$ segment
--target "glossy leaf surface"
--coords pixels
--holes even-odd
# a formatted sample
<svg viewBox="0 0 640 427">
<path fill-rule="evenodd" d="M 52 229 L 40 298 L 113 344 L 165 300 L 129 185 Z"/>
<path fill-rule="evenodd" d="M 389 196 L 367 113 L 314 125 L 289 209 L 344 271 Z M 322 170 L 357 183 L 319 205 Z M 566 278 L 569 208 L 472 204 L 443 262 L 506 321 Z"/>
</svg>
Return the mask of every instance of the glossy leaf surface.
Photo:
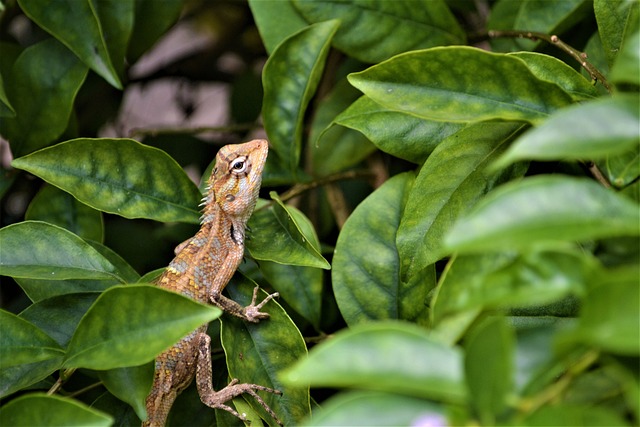
<svg viewBox="0 0 640 427">
<path fill-rule="evenodd" d="M 640 234 L 640 213 L 637 204 L 604 188 L 594 181 L 560 176 L 538 176 L 507 184 L 493 192 L 479 203 L 469 215 L 458 222 L 444 240 L 448 251 L 468 251 L 493 250 L 517 247 L 522 248 L 541 242 L 585 240 L 598 238 Z"/>
<path fill-rule="evenodd" d="M 3 246 L 0 261 L 0 273 L 7 276 L 39 279 L 115 279 L 120 280 L 116 267 L 78 236 L 57 226 L 38 221 L 27 221 L 10 225 L 0 230 Z"/>
<path fill-rule="evenodd" d="M 375 320 L 396 319 L 414 320 L 424 315 L 427 286 L 415 282 L 405 283 L 400 280 L 400 261 L 395 239 L 403 208 L 403 203 L 412 187 L 414 179 L 413 174 L 407 173 L 396 176 L 388 181 L 360 204 L 345 223 L 338 239 L 334 253 L 332 269 L 332 281 L 335 297 L 343 317 L 350 326 Z"/>
<path fill-rule="evenodd" d="M 317 387 L 356 387 L 366 389 L 392 392 L 453 402 L 461 402 L 466 394 L 463 379 L 462 355 L 459 349 L 445 346 L 430 339 L 422 329 L 410 324 L 390 322 L 377 322 L 351 328 L 338 334 L 330 340 L 315 347 L 309 354 L 308 358 L 300 360 L 293 366 L 282 373 L 284 381 L 292 385 L 302 386 L 308 384 Z"/>
<path fill-rule="evenodd" d="M 161 221 L 173 221 L 198 222 L 199 214 L 196 208 L 201 197 L 197 188 L 175 161 L 164 152 L 129 139 L 95 139 L 83 138 L 67 141 L 14 160 L 12 166 L 26 170 L 70 193 L 79 200 L 96 209 L 130 218 L 146 218 Z"/>
<path fill-rule="evenodd" d="M 349 81 L 371 99 L 387 108 L 412 114 L 426 119 L 446 121 L 513 120 L 539 123 L 556 110 L 572 103 L 571 97 L 557 85 L 538 79 L 529 69 L 523 61 L 514 56 L 497 54 L 469 47 L 445 47 L 412 52 L 399 55 L 361 72 L 349 75 Z"/>
<path fill-rule="evenodd" d="M 221 313 L 218 308 L 204 305 L 186 297 L 154 286 L 138 285 L 117 286 L 105 291 L 89 310 L 78 326 L 69 344 L 65 363 L 65 367 L 83 367 L 103 370 L 128 366 L 136 366 L 150 361 L 159 353 L 198 327 L 218 317 Z M 140 310 L 140 301 L 155 309 L 151 310 Z M 145 345 L 139 346 L 142 341 Z"/>
<path fill-rule="evenodd" d="M 264 89 L 263 114 L 264 126 L 274 152 L 290 172 L 296 171 L 300 157 L 304 115 L 306 108 L 318 85 L 329 49 L 331 40 L 338 26 L 337 21 L 328 21 L 308 27 L 289 37 L 277 47 L 265 65 L 263 72 L 263 85 Z"/>
<path fill-rule="evenodd" d="M 305 356 L 307 351 L 301 335 L 294 323 L 276 301 L 270 301 L 264 306 L 262 311 L 269 313 L 270 317 L 254 325 L 229 316 L 223 317 L 221 336 L 230 376 L 244 382 L 262 385 L 280 390 L 287 399 L 268 393 L 263 394 L 264 399 L 286 425 L 294 425 L 310 413 L 309 390 L 305 387 L 293 388 L 282 382 L 278 375 L 279 372 Z M 244 307 L 250 304 L 255 284 L 247 279 L 240 281 L 235 281 L 228 287 L 231 298 Z M 250 401 L 252 405 L 270 425 L 276 425 L 269 415 L 259 406 Z M 259 302 L 267 296 L 265 292 L 258 293 Z"/>
<path fill-rule="evenodd" d="M 71 398 L 47 395 L 43 393 L 25 395 L 11 401 L 0 409 L 0 424 L 19 427 L 42 426 L 48 425 L 53 426 L 58 425 L 96 427 L 109 427 L 113 421 L 113 417 L 94 409 Z"/>
<path fill-rule="evenodd" d="M 333 42 L 336 48 L 363 62 L 379 62 L 401 52 L 443 45 L 464 43 L 466 36 L 443 0 L 425 0 L 406 2 L 380 0 L 315 1 L 293 0 L 293 3 L 300 13 L 310 22 L 314 23 L 340 18 L 341 25 Z"/>
</svg>

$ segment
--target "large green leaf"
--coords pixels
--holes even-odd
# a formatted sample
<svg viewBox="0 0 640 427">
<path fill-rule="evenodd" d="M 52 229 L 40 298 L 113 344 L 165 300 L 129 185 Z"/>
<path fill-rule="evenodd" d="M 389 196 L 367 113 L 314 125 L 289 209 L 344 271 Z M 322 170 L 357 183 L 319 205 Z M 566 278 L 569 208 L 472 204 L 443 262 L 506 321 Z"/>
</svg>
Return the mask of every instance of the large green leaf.
<svg viewBox="0 0 640 427">
<path fill-rule="evenodd" d="M 518 139 L 498 161 L 494 167 L 500 167 L 519 160 L 530 159 L 542 160 L 597 159 L 622 153 L 640 145 L 640 99 L 637 94 L 620 94 L 610 98 L 605 98 L 571 107 L 558 112 L 540 126 L 531 130 Z"/>
<path fill-rule="evenodd" d="M 150 361 L 161 352 L 198 327 L 218 317 L 221 312 L 218 308 L 201 304 L 189 298 L 154 286 L 141 285 L 114 286 L 100 296 L 82 319 L 69 344 L 65 363 L 65 367 L 83 367 L 102 370 L 130 366 L 136 366 Z"/>
<path fill-rule="evenodd" d="M 349 81 L 374 101 L 391 109 L 408 113 L 427 119 L 447 121 L 514 120 L 536 123 L 541 122 L 557 109 L 572 103 L 570 95 L 557 85 L 538 78 L 531 72 L 523 60 L 511 55 L 497 54 L 474 48 L 460 46 L 428 49 L 399 55 L 359 73 L 349 74 Z"/>
<path fill-rule="evenodd" d="M 289 172 L 293 172 L 297 169 L 300 156 L 305 110 L 319 83 L 330 46 L 330 42 L 338 26 L 338 21 L 329 21 L 308 27 L 294 34 L 281 43 L 269 58 L 263 69 L 263 82 L 264 90 L 263 113 L 264 126 L 274 151 Z"/>
<path fill-rule="evenodd" d="M 588 294 L 584 300 L 577 328 L 565 334 L 560 340 L 567 342 L 581 342 L 618 354 L 637 357 L 640 353 L 640 300 L 640 288 L 637 283 L 640 276 L 640 268 L 637 264 L 632 266 L 606 272 L 596 285 Z"/>
<path fill-rule="evenodd" d="M 550 34 L 559 34 L 586 16 L 591 13 L 591 2 L 584 0 L 564 0 L 559 2 L 543 0 L 521 0 L 517 1 L 507 0 L 499 0 L 492 6 L 487 25 L 490 30 L 506 30 L 535 31 Z M 528 50 L 534 50 L 540 43 L 526 39 L 512 37 L 514 38 L 492 40 L 493 49 L 502 51 L 513 50 L 517 51 Z"/>
<path fill-rule="evenodd" d="M 638 183 L 638 178 L 640 175 L 640 145 L 636 145 L 630 149 L 617 155 L 608 156 L 607 158 L 595 162 L 606 175 L 610 183 L 618 188 L 626 188 L 632 190 L 634 185 Z M 640 201 L 640 197 L 632 197 L 633 200 Z"/>
<path fill-rule="evenodd" d="M 575 101 L 589 100 L 598 96 L 599 92 L 593 84 L 579 73 L 564 62 L 557 59 L 551 56 L 530 52 L 518 52 L 510 54 L 524 61 L 531 72 L 538 78 L 542 80 L 557 84 L 573 97 Z"/>
<path fill-rule="evenodd" d="M 62 227 L 85 239 L 92 240 L 100 242 L 103 241 L 103 223 L 101 213 L 80 202 L 70 194 L 50 185 L 44 185 L 30 203 L 25 216 L 25 220 L 36 220 L 45 222 Z"/>
<path fill-rule="evenodd" d="M 598 26 L 598 30 L 609 66 L 613 65 L 624 43 L 626 37 L 630 36 L 638 30 L 640 11 L 640 4 L 635 1 L 626 1 L 594 0 L 593 6 Z"/>
<path fill-rule="evenodd" d="M 465 43 L 465 35 L 445 2 L 441 0 L 423 0 L 407 2 L 400 1 L 370 0 L 314 1 L 293 0 L 293 4 L 309 22 L 315 23 L 337 18 L 342 22 L 333 43 L 336 48 L 363 62 L 376 63 L 402 52 L 444 45 Z"/>
<path fill-rule="evenodd" d="M 582 241 L 598 238 L 630 235 L 635 236 L 640 235 L 640 211 L 637 204 L 591 180 L 564 176 L 537 176 L 503 185 L 483 199 L 468 216 L 457 222 L 445 239 L 444 245 L 448 251 L 471 251 L 502 250 L 519 247 L 529 247 L 541 242 L 566 241 Z"/>
<path fill-rule="evenodd" d="M 615 83 L 629 83 L 640 87 L 640 31 L 636 31 L 633 35 L 630 35 L 622 46 L 611 71 L 610 80 Z"/>
<path fill-rule="evenodd" d="M 4 331 L 0 335 L 0 369 L 4 369 L 17 365 L 42 361 L 61 356 L 64 350 L 49 336 L 39 328 L 26 320 L 4 310 L 0 310 L 0 322 Z"/>
<path fill-rule="evenodd" d="M 561 403 L 553 405 L 546 405 L 539 409 L 522 421 L 522 425 L 526 427 L 539 427 L 555 425 L 592 427 L 601 426 L 625 426 L 629 425 L 622 416 L 605 406 L 595 406 L 573 403 Z"/>
<path fill-rule="evenodd" d="M 425 317 L 425 304 L 427 293 L 432 286 L 428 282 L 430 275 L 425 273 L 422 281 L 404 282 L 400 280 L 400 261 L 396 244 L 396 234 L 403 209 L 404 201 L 413 184 L 414 178 L 412 173 L 404 173 L 390 179 L 360 204 L 349 217 L 341 230 L 334 253 L 332 269 L 332 281 L 334 294 L 343 317 L 350 326 L 375 320 L 394 319 L 414 320 Z"/>
<path fill-rule="evenodd" d="M 146 218 L 162 221 L 173 221 L 198 222 L 199 214 L 196 208 L 201 196 L 195 185 L 187 176 L 177 163 L 163 151 L 129 139 L 98 139 L 80 138 L 61 143 L 14 160 L 12 166 L 29 171 L 50 183 L 70 193 L 79 200 L 96 209 L 130 218 Z"/>
<path fill-rule="evenodd" d="M 154 367 L 154 362 L 134 367 L 117 368 L 99 372 L 100 379 L 109 392 L 116 396 L 121 400 L 131 405 L 140 419 L 146 418 L 146 414 L 145 400 L 152 386 Z"/>
<path fill-rule="evenodd" d="M 436 324 L 455 314 L 478 309 L 495 309 L 507 307 L 528 307 L 551 303 L 571 294 L 583 295 L 586 291 L 589 280 L 597 270 L 597 266 L 592 258 L 575 249 L 558 247 L 551 250 L 534 250 L 521 253 L 513 252 L 461 255 L 452 258 L 440 279 L 438 287 L 431 303 L 432 308 L 431 317 Z"/>
<path fill-rule="evenodd" d="M 2 251 L 0 255 L 0 274 L 15 277 L 42 279 L 115 279 L 123 281 L 119 276 L 116 267 L 87 243 L 76 235 L 55 225 L 37 221 L 26 221 L 7 226 L 0 230 L 0 237 L 2 244 Z"/>
<path fill-rule="evenodd" d="M 122 84 L 117 70 L 122 67 L 124 60 L 124 54 L 133 22 L 133 1 L 103 2 L 94 2 L 90 0 L 59 0 L 55 2 L 51 2 L 44 0 L 19 0 L 19 4 L 27 16 L 65 45 L 78 56 L 81 60 L 113 86 L 121 90 Z M 111 57 L 110 53 L 117 53 L 119 57 Z"/>
<path fill-rule="evenodd" d="M 360 325 L 338 333 L 329 340 L 318 345 L 311 350 L 308 358 L 301 359 L 294 365 L 282 373 L 283 380 L 292 385 L 301 386 L 309 384 L 316 387 L 353 387 L 454 402 L 460 402 L 464 400 L 466 392 L 463 378 L 463 364 L 462 355 L 459 349 L 446 346 L 431 339 L 424 330 L 412 324 L 386 321 Z"/>
<path fill-rule="evenodd" d="M 486 166 L 503 153 L 507 145 L 524 126 L 519 123 L 500 123 L 492 122 L 472 124 L 441 142 L 424 164 L 408 197 L 397 234 L 396 239 L 401 262 L 401 277 L 405 280 L 439 259 L 442 255 L 440 250 L 444 236 L 458 218 L 475 204 L 478 199 L 503 180 L 522 174 L 524 170 L 507 171 L 503 174 L 495 174 L 486 170 Z"/>
<path fill-rule="evenodd" d="M 310 414 L 309 387 L 291 387 L 279 378 L 278 373 L 306 356 L 307 350 L 302 336 L 293 322 L 278 303 L 270 300 L 262 309 L 270 315 L 269 319 L 263 320 L 258 324 L 251 324 L 230 316 L 222 318 L 221 337 L 230 376 L 242 382 L 258 384 L 283 391 L 283 398 L 269 393 L 261 393 L 264 399 L 286 425 L 297 425 L 301 419 Z M 235 281 L 227 288 L 231 298 L 243 306 L 250 304 L 255 284 L 247 279 L 240 281 Z M 275 426 L 274 421 L 259 405 L 252 405 L 269 424 Z M 263 291 L 258 294 L 260 300 L 267 296 Z M 248 397 L 250 403 L 254 403 L 252 398 Z"/>
<path fill-rule="evenodd" d="M 97 292 L 85 292 L 83 293 L 78 293 L 56 296 L 39 301 L 32 304 L 20 313 L 20 317 L 38 327 L 56 341 L 61 346 L 66 348 L 78 324 L 90 307 L 101 294 Z"/>
<path fill-rule="evenodd" d="M 26 48 L 16 60 L 9 75 L 4 76 L 10 84 L 5 85 L 7 95 L 15 110 L 17 117 L 10 118 L 0 117 L 0 128 L 4 137 L 10 141 L 14 156 L 20 156 L 45 146 L 60 136 L 67 127 L 76 95 L 88 72 L 88 68 L 61 44 L 53 39 L 48 39 Z M 3 47 L 3 56 L 7 49 Z"/>
<path fill-rule="evenodd" d="M 301 425 L 309 427 L 322 426 L 377 426 L 382 427 L 395 426 L 399 427 L 436 426 L 443 426 L 448 425 L 445 410 L 439 405 L 422 399 L 390 393 L 370 391 L 354 391 L 341 393 L 327 400 L 321 407 L 314 411 L 313 416 Z"/>
<path fill-rule="evenodd" d="M 331 124 L 336 124 L 360 131 L 381 150 L 394 156 L 419 164 L 423 163 L 436 146 L 443 140 L 465 127 L 465 123 L 454 123 L 428 120 L 392 110 L 384 107 L 363 95 L 335 118 Z"/>
<path fill-rule="evenodd" d="M 495 425 L 497 416 L 505 409 L 508 397 L 513 387 L 513 356 L 515 344 L 515 334 L 503 317 L 493 317 L 481 322 L 469 335 L 465 343 L 466 350 L 465 365 L 465 371 L 471 404 L 478 414 L 483 425 Z"/>
<path fill-rule="evenodd" d="M 273 287 L 287 303 L 292 308 L 309 321 L 320 331 L 321 309 L 323 285 L 323 273 L 321 269 L 307 266 L 291 265 L 262 260 L 259 264 L 261 272 Z M 306 241 L 314 247 L 319 254 L 320 251 L 320 243 L 310 220 L 300 211 L 288 205 L 287 211 L 295 221 Z"/>
<path fill-rule="evenodd" d="M 317 106 L 311 126 L 309 135 L 312 169 L 314 176 L 325 176 L 348 169 L 358 164 L 372 153 L 376 148 L 362 133 L 343 127 L 335 127 L 327 128 L 337 114 L 349 106 L 361 94 L 356 89 L 349 85 L 346 78 L 339 81 L 328 95 Z"/>
<path fill-rule="evenodd" d="M 64 354 L 50 359 L 38 362 L 26 363 L 0 370 L 0 397 L 5 397 L 46 379 L 52 374 L 61 368 Z"/>
<path fill-rule="evenodd" d="M 34 393 L 21 396 L 4 405 L 0 410 L 0 425 L 21 427 L 44 426 L 49 426 L 108 427 L 112 425 L 114 419 L 109 415 L 91 408 L 75 399 L 38 393 Z"/>
<path fill-rule="evenodd" d="M 257 260 L 263 260 L 277 262 L 283 264 L 305 266 L 318 268 L 329 269 L 330 265 L 302 232 L 296 220 L 297 215 L 289 212 L 294 209 L 286 206 L 278 199 L 273 191 L 271 195 L 275 202 L 269 206 L 263 205 L 258 207 L 247 224 L 251 230 L 251 239 L 247 240 L 246 244 L 251 256 Z"/>
<path fill-rule="evenodd" d="M 264 44 L 268 53 L 272 53 L 281 42 L 290 36 L 308 25 L 306 21 L 300 16 L 290 1 L 254 0 L 249 0 L 249 4 L 254 19 Z"/>
</svg>

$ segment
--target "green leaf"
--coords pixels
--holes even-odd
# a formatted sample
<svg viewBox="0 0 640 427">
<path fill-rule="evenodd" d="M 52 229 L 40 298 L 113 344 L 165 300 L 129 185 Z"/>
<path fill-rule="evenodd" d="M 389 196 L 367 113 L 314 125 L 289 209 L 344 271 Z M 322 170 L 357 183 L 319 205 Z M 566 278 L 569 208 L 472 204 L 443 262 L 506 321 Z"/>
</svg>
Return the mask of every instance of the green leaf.
<svg viewBox="0 0 640 427">
<path fill-rule="evenodd" d="M 627 38 L 621 49 L 611 70 L 610 79 L 612 83 L 629 83 L 640 87 L 640 31 L 636 31 L 635 33 Z"/>
<path fill-rule="evenodd" d="M 431 339 L 424 330 L 412 324 L 386 321 L 359 325 L 338 333 L 329 340 L 315 346 L 309 353 L 309 357 L 300 360 L 281 374 L 284 381 L 293 386 L 301 386 L 309 384 L 316 387 L 354 387 L 460 403 L 465 397 L 462 354 L 459 349 L 446 346 Z"/>
<path fill-rule="evenodd" d="M 611 409 L 603 406 L 591 406 L 566 403 L 561 403 L 557 404 L 544 406 L 525 419 L 521 425 L 525 426 L 538 427 L 555 425 L 574 426 L 582 426 L 587 427 L 594 426 L 625 426 L 629 425 L 623 418 Z"/>
<path fill-rule="evenodd" d="M 286 398 L 267 393 L 260 393 L 269 406 L 273 409 L 285 425 L 297 425 L 301 419 L 310 414 L 309 387 L 292 387 L 280 380 L 277 373 L 306 356 L 307 352 L 302 336 L 295 325 L 277 302 L 269 301 L 262 310 L 270 314 L 270 318 L 257 324 L 251 324 L 228 315 L 221 319 L 222 326 L 221 337 L 230 376 L 242 382 L 258 384 L 280 390 Z M 245 307 L 250 304 L 255 284 L 247 279 L 237 282 L 238 275 L 227 288 L 230 298 Z M 275 425 L 273 419 L 249 396 L 248 401 L 253 407 L 271 425 Z M 266 297 L 266 292 L 259 292 L 258 297 L 259 302 Z"/>
<path fill-rule="evenodd" d="M 613 97 L 599 99 L 595 101 L 573 106 L 558 112 L 540 126 L 531 130 L 518 139 L 492 167 L 497 168 L 525 159 L 545 160 L 596 159 L 622 153 L 640 145 L 640 98 L 636 95 L 619 94 Z"/>
<path fill-rule="evenodd" d="M 558 34 L 571 27 L 591 13 L 591 2 L 584 0 L 564 0 L 560 2 L 551 2 L 544 0 L 523 0 L 519 1 L 505 0 L 499 0 L 492 6 L 487 25 L 489 30 L 518 30 L 535 31 L 550 34 Z M 505 51 L 512 50 L 520 51 L 536 49 L 541 43 L 521 38 L 510 38 L 506 39 L 493 39 L 491 45 L 497 50 Z"/>
<path fill-rule="evenodd" d="M 287 303 L 292 308 L 313 324 L 316 329 L 320 331 L 323 282 L 323 272 L 318 268 L 302 266 L 281 264 L 262 260 L 259 264 L 261 272 L 273 287 Z M 314 247 L 316 251 L 320 252 L 320 243 L 310 220 L 302 212 L 290 206 L 286 210 L 294 219 L 306 240 Z"/>
<path fill-rule="evenodd" d="M 109 427 L 113 422 L 113 418 L 109 415 L 94 409 L 74 399 L 39 393 L 31 393 L 17 398 L 5 404 L 0 410 L 0 425 L 17 427 L 48 426 Z"/>
<path fill-rule="evenodd" d="M 7 311 L 0 310 L 0 322 L 2 325 L 3 331 L 0 337 L 0 369 L 5 369 L 12 366 L 42 361 L 54 358 L 63 355 L 63 349 L 49 336 L 43 331 L 31 323 Z"/>
<path fill-rule="evenodd" d="M 4 84 L 3 79 L 0 73 L 0 117 L 15 117 L 16 113 L 7 96 L 4 88 Z"/>
<path fill-rule="evenodd" d="M 465 361 L 465 372 L 472 407 L 476 410 L 483 425 L 495 425 L 497 416 L 506 407 L 507 398 L 513 387 L 513 356 L 515 344 L 515 334 L 503 318 L 499 317 L 487 318 L 475 328 L 468 336 L 465 343 L 466 354 Z"/>
<path fill-rule="evenodd" d="M 80 202 L 70 194 L 50 185 L 44 185 L 30 203 L 25 216 L 25 220 L 36 220 L 45 222 L 62 227 L 85 239 L 103 242 L 104 227 L 101 213 Z"/>
<path fill-rule="evenodd" d="M 127 57 L 130 63 L 136 62 L 176 21 L 179 17 L 183 4 L 183 0 L 135 0 L 134 22 L 127 53 Z"/>
<path fill-rule="evenodd" d="M 14 224 L 0 229 L 0 236 L 2 243 L 2 251 L 0 259 L 0 274 L 19 278 L 52 279 L 62 280 L 67 279 L 120 279 L 114 266 L 86 242 L 74 234 L 57 226 L 37 221 L 27 221 Z"/>
<path fill-rule="evenodd" d="M 579 73 L 564 62 L 550 56 L 532 52 L 517 52 L 509 54 L 523 60 L 529 69 L 538 79 L 557 84 L 566 92 L 571 95 L 574 101 L 590 100 L 598 96 L 599 92 L 593 84 Z"/>
<path fill-rule="evenodd" d="M 333 1 L 314 1 L 294 0 L 293 4 L 309 22 L 315 23 L 337 18 L 342 22 L 333 42 L 336 48 L 363 62 L 376 63 L 402 52 L 444 45 L 461 44 L 465 43 L 465 34 L 443 0 L 426 0 L 407 2 L 373 0 L 365 2 L 353 0 Z"/>
<path fill-rule="evenodd" d="M 303 234 L 296 220 L 297 214 L 290 213 L 291 208 L 286 206 L 279 200 L 276 194 L 272 191 L 271 196 L 274 201 L 269 207 L 259 206 L 249 220 L 248 225 L 251 230 L 251 238 L 246 241 L 247 248 L 254 259 L 277 262 L 283 264 L 305 266 L 326 269 L 330 269 L 330 265 L 314 246 L 309 242 L 309 238 Z"/>
<path fill-rule="evenodd" d="M 80 138 L 61 143 L 20 158 L 13 160 L 12 166 L 29 171 L 50 183 L 68 192 L 82 202 L 96 209 L 130 218 L 146 218 L 161 221 L 171 221 L 198 222 L 199 214 L 195 208 L 201 198 L 196 186 L 187 176 L 177 163 L 163 151 L 129 139 L 100 139 Z"/>
<path fill-rule="evenodd" d="M 84 292 L 57 296 L 45 299 L 32 304 L 26 309 L 20 313 L 20 317 L 38 327 L 56 341 L 60 346 L 65 347 L 67 346 L 80 321 L 90 307 L 100 295 L 98 292 Z"/>
<path fill-rule="evenodd" d="M 624 1 L 594 0 L 593 8 L 595 13 L 598 29 L 604 50 L 609 66 L 613 65 L 625 41 L 625 36 L 629 36 L 635 33 L 638 29 L 638 22 L 640 11 L 640 5 L 635 1 Z"/>
<path fill-rule="evenodd" d="M 424 282 L 416 283 L 401 282 L 399 274 L 400 262 L 395 239 L 402 212 L 405 199 L 413 184 L 414 177 L 410 172 L 393 177 L 360 203 L 344 224 L 337 241 L 333 259 L 332 272 L 332 281 L 334 294 L 343 317 L 350 326 L 375 320 L 392 319 L 414 320 L 425 316 L 429 274 L 424 275 Z"/>
<path fill-rule="evenodd" d="M 99 378 L 110 393 L 127 403 L 133 408 L 140 419 L 145 419 L 147 415 L 145 404 L 146 398 L 151 388 L 154 374 L 154 363 L 148 363 L 134 367 L 118 368 L 99 372 Z"/>
<path fill-rule="evenodd" d="M 422 426 L 443 426 L 448 425 L 445 412 L 439 405 L 424 400 L 392 393 L 386 393 L 370 391 L 353 391 L 340 393 L 324 402 L 321 408 L 314 410 L 313 417 L 301 426 L 313 427 L 318 426 L 342 426 L 355 425 L 370 426 L 378 426 L 382 427 L 393 426 L 417 427 Z"/>
<path fill-rule="evenodd" d="M 65 45 L 93 70 L 115 88 L 122 89 L 122 84 L 116 70 L 124 60 L 124 46 L 116 48 L 123 55 L 118 58 L 111 58 L 109 54 L 109 48 L 106 37 L 118 39 L 114 43 L 122 43 L 128 40 L 128 35 L 118 35 L 116 30 L 102 28 L 105 24 L 118 22 L 118 28 L 126 27 L 123 23 L 133 18 L 133 9 L 129 7 L 118 10 L 124 2 L 104 3 L 94 3 L 90 0 L 59 0 L 55 2 L 49 2 L 45 0 L 18 0 L 20 6 L 27 16 Z M 100 19 L 105 15 L 105 23 Z M 118 66 L 114 67 L 114 61 L 118 62 Z"/>
<path fill-rule="evenodd" d="M 596 285 L 588 294 L 584 300 L 577 329 L 569 332 L 561 340 L 567 342 L 577 341 L 601 348 L 606 351 L 618 354 L 637 357 L 640 353 L 640 307 L 637 303 L 640 299 L 640 289 L 638 285 L 638 277 L 640 277 L 640 267 L 636 265 L 606 272 Z"/>
<path fill-rule="evenodd" d="M 6 369 L 0 369 L 0 397 L 5 397 L 24 389 L 45 379 L 55 372 L 61 369 L 64 356 L 60 355 L 51 359 L 39 362 L 27 363 L 16 365 Z M 50 384 L 53 385 L 53 380 Z"/>
<path fill-rule="evenodd" d="M 640 175 L 640 145 L 636 145 L 625 152 L 617 155 L 608 156 L 606 159 L 595 162 L 606 174 L 607 178 L 612 185 L 618 188 L 627 188 L 635 182 L 637 183 L 637 179 Z M 634 200 L 639 201 L 637 196 Z"/>
<path fill-rule="evenodd" d="M 452 258 L 442 275 L 431 303 L 432 308 L 431 315 L 436 324 L 450 316 L 466 311 L 481 309 L 489 310 L 510 307 L 528 307 L 555 302 L 570 294 L 583 295 L 586 291 L 590 279 L 597 270 L 597 264 L 593 259 L 575 248 L 560 248 L 527 251 L 522 253 L 513 252 L 461 255 Z"/>
<path fill-rule="evenodd" d="M 87 67 L 61 44 L 52 38 L 33 45 L 23 51 L 14 63 L 10 75 L 4 75 L 10 83 L 4 87 L 16 113 L 15 118 L 0 118 L 0 127 L 4 137 L 10 141 L 14 156 L 20 156 L 45 146 L 60 136 L 67 127 L 77 92 L 83 83 L 88 71 Z"/>
<path fill-rule="evenodd" d="M 255 22 L 267 51 L 270 55 L 274 51 L 279 44 L 287 38 L 302 29 L 308 26 L 307 22 L 299 15 L 291 2 L 287 1 L 255 0 L 249 0 L 249 4 Z"/>
<path fill-rule="evenodd" d="M 628 235 L 636 236 L 640 234 L 640 213 L 638 205 L 591 180 L 561 176 L 535 176 L 516 182 L 508 183 L 492 192 L 479 203 L 468 216 L 456 223 L 444 241 L 446 250 L 467 252 L 529 247 L 541 242 L 574 241 L 583 241 L 591 239 Z"/>
<path fill-rule="evenodd" d="M 341 113 L 335 117 L 331 125 L 338 124 L 361 132 L 381 150 L 394 156 L 419 164 L 423 163 L 436 146 L 443 140 L 464 128 L 466 124 L 426 120 L 407 114 L 391 110 L 376 103 L 366 96 L 362 96 Z"/>
<path fill-rule="evenodd" d="M 346 108 L 359 96 L 359 92 L 347 83 L 347 79 L 341 79 L 332 90 L 330 94 L 319 103 L 315 112 L 309 136 L 313 173 L 317 176 L 325 176 L 348 169 L 358 164 L 370 155 L 375 150 L 375 146 L 360 133 L 343 127 L 326 128 L 338 113 Z"/>
<path fill-rule="evenodd" d="M 429 49 L 401 54 L 361 72 L 349 75 L 349 81 L 374 101 L 390 109 L 408 113 L 426 119 L 448 121 L 513 120 L 539 123 L 556 110 L 572 103 L 571 97 L 558 85 L 538 79 L 521 59 L 510 55 L 497 54 L 470 47 L 459 46 Z"/>
<path fill-rule="evenodd" d="M 289 172 L 293 172 L 297 169 L 300 156 L 305 110 L 319 83 L 330 46 L 330 42 L 338 26 L 338 21 L 329 21 L 308 27 L 294 34 L 281 43 L 269 58 L 263 69 L 263 83 L 264 91 L 263 114 L 264 126 L 274 151 Z"/>
<path fill-rule="evenodd" d="M 82 367 L 102 370 L 130 366 L 136 366 L 150 361 L 161 352 L 198 327 L 218 317 L 221 313 L 218 308 L 201 304 L 187 297 L 154 286 L 140 285 L 114 286 L 103 293 L 96 301 L 83 318 L 75 332 L 68 347 L 65 367 Z"/>
<path fill-rule="evenodd" d="M 444 236 L 460 216 L 474 206 L 477 200 L 502 181 L 514 176 L 521 175 L 525 171 L 516 169 L 500 174 L 490 173 L 485 167 L 506 150 L 507 143 L 513 139 L 524 126 L 520 123 L 502 123 L 492 122 L 472 124 L 441 142 L 424 164 L 408 197 L 397 234 L 396 239 L 401 262 L 401 276 L 405 281 L 442 257 L 441 247 Z"/>
</svg>

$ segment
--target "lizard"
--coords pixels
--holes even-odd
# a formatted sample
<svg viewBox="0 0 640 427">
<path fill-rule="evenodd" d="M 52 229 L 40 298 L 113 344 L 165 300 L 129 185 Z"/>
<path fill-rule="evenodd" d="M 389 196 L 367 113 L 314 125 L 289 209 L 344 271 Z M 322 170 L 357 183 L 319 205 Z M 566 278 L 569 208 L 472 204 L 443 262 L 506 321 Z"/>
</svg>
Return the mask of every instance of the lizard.
<svg viewBox="0 0 640 427">
<path fill-rule="evenodd" d="M 256 304 L 258 286 L 254 290 L 251 304 L 245 307 L 222 295 L 223 290 L 243 259 L 246 224 L 256 204 L 264 166 L 268 152 L 267 140 L 256 139 L 242 144 L 226 145 L 220 149 L 202 202 L 203 208 L 200 228 L 195 235 L 175 248 L 175 257 L 156 282 L 157 286 L 176 292 L 203 303 L 212 303 L 228 313 L 253 323 L 268 318 L 269 314 L 260 311 L 262 307 L 279 293 L 270 294 L 260 303 Z M 243 416 L 225 403 L 244 393 L 253 396 L 264 409 L 280 424 L 277 416 L 255 391 L 259 390 L 279 394 L 278 390 L 255 384 L 239 383 L 235 378 L 224 388 L 219 391 L 213 390 L 210 341 L 205 323 L 156 357 L 153 385 L 146 399 L 147 420 L 142 423 L 142 427 L 159 427 L 165 425 L 170 409 L 177 396 L 196 378 L 197 389 L 203 403 L 211 408 L 225 410 L 244 421 Z"/>
</svg>

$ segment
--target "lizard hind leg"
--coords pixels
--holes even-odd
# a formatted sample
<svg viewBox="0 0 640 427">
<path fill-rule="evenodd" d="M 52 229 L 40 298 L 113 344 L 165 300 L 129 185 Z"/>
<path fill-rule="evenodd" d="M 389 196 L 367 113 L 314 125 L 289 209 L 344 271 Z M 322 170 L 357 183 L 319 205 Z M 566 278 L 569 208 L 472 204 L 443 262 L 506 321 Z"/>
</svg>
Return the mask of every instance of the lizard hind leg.
<svg viewBox="0 0 640 427">
<path fill-rule="evenodd" d="M 214 391 L 212 383 L 212 372 L 210 342 L 210 337 L 205 333 L 200 333 L 198 337 L 198 355 L 196 375 L 196 382 L 199 395 L 204 404 L 214 409 L 221 409 L 226 411 L 244 421 L 246 420 L 245 416 L 240 414 L 226 403 L 236 397 L 246 393 L 254 397 L 256 400 L 279 425 L 282 425 L 276 414 L 256 392 L 256 390 L 261 390 L 280 395 L 282 394 L 280 391 L 256 384 L 242 383 L 239 384 L 237 379 L 233 379 L 228 385 L 219 391 Z"/>
</svg>

